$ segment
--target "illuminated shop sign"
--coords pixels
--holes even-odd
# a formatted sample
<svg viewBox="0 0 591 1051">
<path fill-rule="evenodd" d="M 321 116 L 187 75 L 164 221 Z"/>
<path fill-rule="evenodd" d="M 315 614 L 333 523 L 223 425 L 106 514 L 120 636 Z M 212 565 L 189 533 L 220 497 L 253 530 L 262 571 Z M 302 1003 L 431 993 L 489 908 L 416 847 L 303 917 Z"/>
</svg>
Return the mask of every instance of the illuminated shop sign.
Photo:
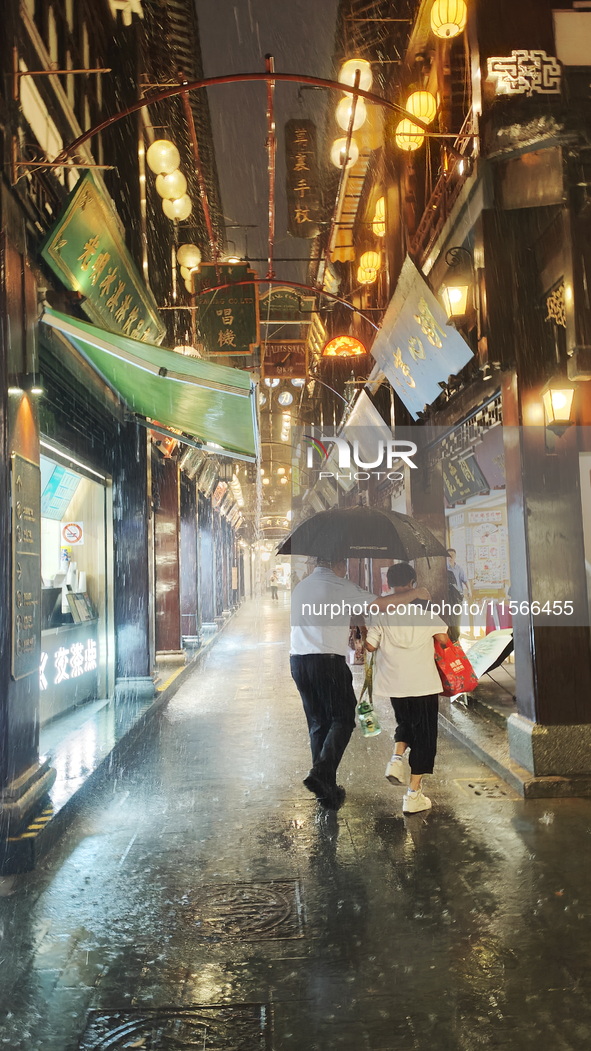
<svg viewBox="0 0 591 1051">
<path fill-rule="evenodd" d="M 492 57 L 488 59 L 488 77 L 496 81 L 495 92 L 499 95 L 510 95 L 523 94 L 530 97 L 534 94 L 559 94 L 561 90 L 561 69 L 560 64 L 555 57 L 548 56 L 544 50 L 513 50 L 511 57 Z"/>
<path fill-rule="evenodd" d="M 40 682 L 40 690 L 45 690 L 50 686 L 56 686 L 69 680 L 76 679 L 85 674 L 97 670 L 97 644 L 95 639 L 89 638 L 83 642 L 79 641 L 74 642 L 69 646 L 60 645 L 52 652 L 42 651 L 39 670 Z"/>
</svg>

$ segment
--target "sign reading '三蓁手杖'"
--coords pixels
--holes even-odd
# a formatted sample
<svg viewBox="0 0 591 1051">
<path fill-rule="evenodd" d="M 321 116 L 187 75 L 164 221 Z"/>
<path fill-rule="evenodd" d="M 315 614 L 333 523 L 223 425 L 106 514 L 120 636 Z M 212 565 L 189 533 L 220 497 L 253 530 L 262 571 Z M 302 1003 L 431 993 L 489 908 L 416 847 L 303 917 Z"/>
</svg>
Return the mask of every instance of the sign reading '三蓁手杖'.
<svg viewBox="0 0 591 1051">
<path fill-rule="evenodd" d="M 302 238 L 311 238 L 318 235 L 321 206 L 316 144 L 316 127 L 312 121 L 305 119 L 292 119 L 286 123 L 285 130 L 288 219 L 288 227 L 290 235 Z"/>
<path fill-rule="evenodd" d="M 60 217 L 41 247 L 42 258 L 69 290 L 78 292 L 84 297 L 82 308 L 93 322 L 110 331 L 118 332 L 141 341 L 159 344 L 165 333 L 154 299 L 142 281 L 124 241 L 114 209 L 89 172 L 79 182 L 68 200 Z"/>
</svg>

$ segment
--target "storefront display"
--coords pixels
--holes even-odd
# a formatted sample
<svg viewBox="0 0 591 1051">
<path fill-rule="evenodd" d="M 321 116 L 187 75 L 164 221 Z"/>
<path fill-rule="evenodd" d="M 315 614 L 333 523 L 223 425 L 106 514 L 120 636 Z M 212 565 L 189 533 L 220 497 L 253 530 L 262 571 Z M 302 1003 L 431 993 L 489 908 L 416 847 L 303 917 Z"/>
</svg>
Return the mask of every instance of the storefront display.
<svg viewBox="0 0 591 1051">
<path fill-rule="evenodd" d="M 108 597 L 106 487 L 107 480 L 94 471 L 77 470 L 58 461 L 59 450 L 52 450 L 52 455 L 41 454 L 41 649 L 39 673 L 41 725 L 79 705 L 108 693 L 107 601 Z"/>
</svg>

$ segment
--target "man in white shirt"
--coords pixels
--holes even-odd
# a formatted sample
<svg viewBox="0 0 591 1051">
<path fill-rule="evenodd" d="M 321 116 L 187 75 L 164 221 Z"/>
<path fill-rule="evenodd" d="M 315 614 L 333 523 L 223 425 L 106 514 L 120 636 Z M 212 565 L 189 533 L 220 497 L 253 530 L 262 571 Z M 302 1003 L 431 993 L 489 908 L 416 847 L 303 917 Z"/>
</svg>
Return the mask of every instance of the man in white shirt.
<svg viewBox="0 0 591 1051">
<path fill-rule="evenodd" d="M 345 558 L 330 562 L 320 561 L 312 573 L 297 584 L 292 593 L 292 619 L 290 657 L 291 673 L 301 697 L 308 725 L 313 765 L 303 784 L 315 794 L 322 805 L 337 810 L 345 799 L 345 790 L 336 784 L 336 772 L 355 725 L 356 698 L 352 684 L 352 675 L 347 663 L 349 628 L 351 620 L 366 616 L 374 597 L 346 578 L 347 564 Z"/>
<path fill-rule="evenodd" d="M 439 616 L 414 604 L 411 597 L 407 605 L 402 605 L 368 630 L 366 649 L 371 652 L 377 649 L 373 691 L 378 695 L 390 697 L 396 718 L 395 751 L 386 769 L 386 777 L 392 784 L 405 784 L 403 758 L 406 748 L 410 747 L 409 761 L 411 770 L 410 785 L 401 805 L 404 813 L 414 813 L 431 808 L 431 800 L 422 792 L 422 777 L 433 772 L 437 743 L 438 717 L 438 700 L 441 684 L 435 661 L 433 639 L 449 644 L 446 626 Z M 396 604 L 414 577 L 412 566 L 402 563 L 391 567 L 388 572 L 388 581 L 393 589 L 392 605 Z"/>
</svg>

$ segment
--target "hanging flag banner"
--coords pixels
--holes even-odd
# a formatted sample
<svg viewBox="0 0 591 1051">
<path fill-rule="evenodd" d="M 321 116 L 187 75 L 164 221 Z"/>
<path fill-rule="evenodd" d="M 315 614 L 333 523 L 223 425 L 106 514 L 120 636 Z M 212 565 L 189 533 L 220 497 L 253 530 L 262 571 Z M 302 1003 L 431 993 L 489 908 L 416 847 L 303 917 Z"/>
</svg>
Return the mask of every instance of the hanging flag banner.
<svg viewBox="0 0 591 1051">
<path fill-rule="evenodd" d="M 216 264 L 205 263 L 194 276 L 197 310 L 196 314 L 197 324 L 203 349 L 208 356 L 231 356 L 250 355 L 259 345 L 258 289 L 256 284 L 237 284 L 236 288 L 219 289 L 210 293 L 204 290 L 217 285 L 246 281 L 256 276 L 246 263 L 238 264 Z"/>
<path fill-rule="evenodd" d="M 307 375 L 306 362 L 306 342 L 302 340 L 265 342 L 262 370 L 263 378 L 298 379 L 305 380 Z"/>
<path fill-rule="evenodd" d="M 408 256 L 402 268 L 396 289 L 384 316 L 381 328 L 371 348 L 371 354 L 414 418 L 441 394 L 440 382 L 446 382 L 451 375 L 456 375 L 473 356 L 472 350 L 457 330 L 448 325 L 443 309 L 424 278 Z"/>
<path fill-rule="evenodd" d="M 91 321 L 109 331 L 122 333 L 135 339 L 158 345 L 164 337 L 165 327 L 160 318 L 154 298 L 140 277 L 123 237 L 120 221 L 111 202 L 94 179 L 89 171 L 78 183 L 66 203 L 61 215 L 40 248 L 42 258 L 67 289 L 82 295 L 81 307 Z"/>
<path fill-rule="evenodd" d="M 285 138 L 287 175 L 286 184 L 288 208 L 288 231 L 293 236 L 303 238 L 311 238 L 318 235 L 321 209 L 316 140 L 316 128 L 314 122 L 307 120 L 289 120 L 285 126 Z"/>
</svg>

